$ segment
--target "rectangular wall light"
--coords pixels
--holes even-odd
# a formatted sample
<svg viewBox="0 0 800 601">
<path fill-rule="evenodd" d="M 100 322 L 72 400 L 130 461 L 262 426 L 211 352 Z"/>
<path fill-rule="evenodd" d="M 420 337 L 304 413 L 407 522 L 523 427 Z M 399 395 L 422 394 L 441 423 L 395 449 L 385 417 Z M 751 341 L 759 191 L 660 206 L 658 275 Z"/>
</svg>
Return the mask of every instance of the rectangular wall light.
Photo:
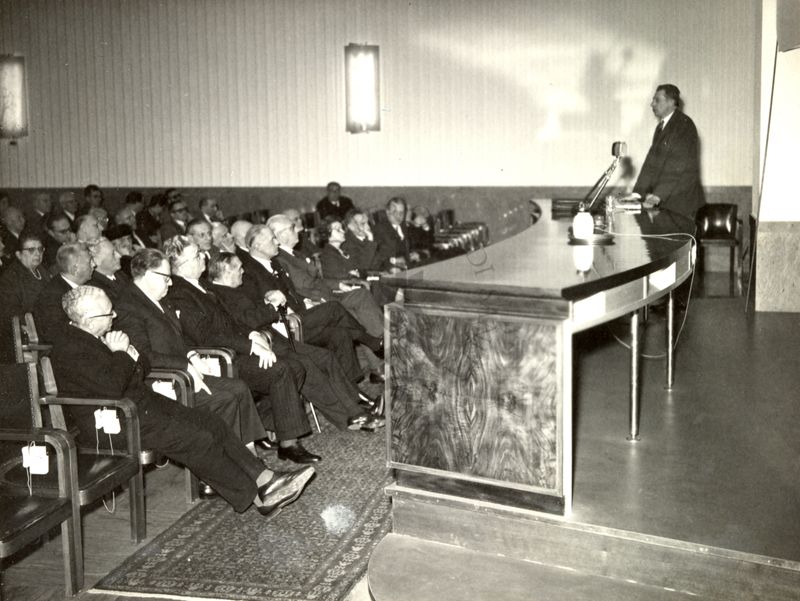
<svg viewBox="0 0 800 601">
<path fill-rule="evenodd" d="M 24 57 L 5 55 L 0 57 L 0 139 L 15 139 L 28 135 L 28 122 L 27 99 L 24 63 Z"/>
<path fill-rule="evenodd" d="M 372 131 L 380 131 L 380 96 L 379 63 L 379 47 L 375 45 L 361 45 L 350 43 L 345 48 L 346 90 L 346 130 L 351 133 L 362 133 Z"/>
</svg>

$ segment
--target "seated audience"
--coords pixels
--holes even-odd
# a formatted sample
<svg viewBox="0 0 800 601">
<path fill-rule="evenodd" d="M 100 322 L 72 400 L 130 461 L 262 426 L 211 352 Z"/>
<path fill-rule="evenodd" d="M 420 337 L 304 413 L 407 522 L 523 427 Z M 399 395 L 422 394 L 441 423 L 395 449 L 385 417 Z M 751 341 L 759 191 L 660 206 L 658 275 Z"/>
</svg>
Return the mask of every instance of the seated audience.
<svg viewBox="0 0 800 601">
<path fill-rule="evenodd" d="M 360 270 L 354 256 L 349 255 L 343 248 L 346 240 L 346 234 L 343 225 L 338 221 L 327 221 L 320 229 L 320 240 L 324 244 L 320 257 L 320 263 L 322 275 L 326 280 L 331 279 L 348 282 L 355 282 L 369 289 L 376 303 L 381 306 L 394 300 L 396 290 L 377 281 L 373 282 L 368 287 L 365 278 L 368 272 Z"/>
<path fill-rule="evenodd" d="M 77 216 L 78 208 L 78 202 L 73 191 L 64 191 L 59 195 L 58 200 L 59 207 L 57 211 L 63 214 L 68 218 L 71 230 Z"/>
<path fill-rule="evenodd" d="M 155 393 L 146 386 L 143 378 L 150 368 L 126 334 L 111 330 L 114 312 L 112 303 L 100 289 L 82 286 L 64 295 L 63 308 L 71 323 L 54 343 L 51 356 L 59 391 L 66 396 L 105 398 L 129 398 L 138 406 L 142 446 L 156 451 L 188 467 L 197 476 L 209 484 L 239 513 L 254 504 L 262 515 L 273 516 L 285 506 L 297 499 L 315 471 L 310 465 L 296 472 L 274 472 L 264 467 L 261 461 L 249 451 L 219 417 L 204 409 L 188 408 Z"/>
<path fill-rule="evenodd" d="M 272 230 L 279 244 L 279 250 L 275 258 L 288 274 L 297 292 L 304 297 L 316 303 L 323 303 L 334 299 L 342 304 L 364 327 L 370 336 L 379 337 L 383 335 L 383 313 L 367 289 L 336 279 L 326 279 L 319 274 L 315 266 L 310 260 L 297 256 L 293 250 L 299 239 L 295 226 L 286 216 L 280 214 L 270 217 L 267 224 Z"/>
<path fill-rule="evenodd" d="M 329 302 L 318 304 L 310 302 L 297 292 L 288 274 L 274 259 L 278 252 L 278 243 L 271 229 L 265 225 L 253 225 L 248 232 L 245 240 L 249 254 L 243 254 L 243 290 L 257 306 L 267 301 L 272 306 L 271 310 L 277 315 L 279 308 L 285 307 L 301 316 L 303 321 L 304 341 L 309 344 L 325 347 L 336 355 L 338 361 L 351 381 L 358 381 L 363 377 L 354 351 L 354 342 L 360 342 L 377 352 L 382 350 L 382 339 L 370 335 L 339 302 Z"/>
<path fill-rule="evenodd" d="M 102 237 L 88 245 L 95 267 L 94 272 L 87 284 L 101 288 L 113 302 L 117 302 L 118 297 L 129 288 L 131 281 L 128 275 L 121 270 L 121 255 L 107 238 Z"/>
<path fill-rule="evenodd" d="M 33 212 L 28 220 L 28 229 L 41 235 L 45 234 L 46 221 L 52 210 L 52 202 L 50 194 L 46 192 L 37 192 L 33 197 Z"/>
<path fill-rule="evenodd" d="M 135 230 L 139 236 L 148 247 L 153 248 L 159 247 L 161 242 L 159 235 L 159 230 L 162 224 L 161 217 L 164 212 L 167 202 L 164 194 L 155 194 L 150 199 L 147 208 L 141 211 L 136 214 Z"/>
<path fill-rule="evenodd" d="M 219 207 L 219 204 L 217 200 L 213 198 L 204 198 L 199 203 L 199 212 L 200 210 L 199 218 L 210 224 L 223 221 L 224 217 L 223 213 Z"/>
<path fill-rule="evenodd" d="M 276 422 L 276 428 L 280 446 L 278 453 L 279 458 L 292 460 L 299 463 L 312 463 L 320 460 L 319 456 L 309 453 L 296 438 L 308 433 L 304 407 L 298 391 L 305 378 L 305 370 L 299 362 L 288 360 L 278 360 L 272 351 L 270 341 L 261 332 L 238 329 L 235 322 L 216 297 L 205 289 L 199 280 L 206 267 L 204 256 L 188 236 L 177 236 L 165 242 L 165 254 L 172 269 L 172 284 L 166 298 L 169 307 L 175 310 L 187 343 L 196 346 L 220 346 L 232 348 L 235 352 L 234 360 L 238 375 L 254 393 L 268 396 Z M 284 417 L 288 427 L 278 424 Z"/>
<path fill-rule="evenodd" d="M 18 208 L 13 206 L 9 206 L 0 213 L 0 220 L 4 226 L 0 233 L 5 247 L 4 251 L 6 259 L 12 259 L 17 250 L 20 248 L 19 239 L 20 235 L 25 228 L 26 220 L 22 211 Z"/>
<path fill-rule="evenodd" d="M 164 300 L 172 281 L 169 262 L 159 250 L 145 248 L 134 255 L 131 266 L 133 284 L 118 300 L 116 308 L 118 315 L 114 326 L 125 332 L 152 368 L 188 370 L 194 382 L 196 406 L 206 408 L 223 418 L 226 424 L 246 443 L 253 447 L 255 442 L 265 438 L 266 433 L 247 385 L 240 379 L 203 375 L 206 368 L 197 352 L 192 349 L 187 341 L 176 311 Z M 305 415 L 301 408 L 299 417 L 295 417 L 287 439 L 306 433 L 308 429 Z M 272 411 L 277 425 L 279 417 L 278 411 Z M 286 386 L 287 394 L 291 393 L 290 386 Z"/>
<path fill-rule="evenodd" d="M 295 226 L 295 230 L 298 234 L 299 240 L 294 249 L 296 253 L 305 258 L 313 259 L 319 256 L 320 248 L 312 230 L 310 233 L 305 227 L 300 212 L 296 209 L 290 208 L 285 210 L 281 213 L 286 216 Z"/>
<path fill-rule="evenodd" d="M 102 207 L 104 203 L 104 196 L 102 190 L 96 184 L 88 184 L 83 191 L 83 203 L 85 211 L 87 211 L 92 208 Z"/>
<path fill-rule="evenodd" d="M 332 181 L 327 184 L 326 189 L 326 196 L 317 203 L 316 210 L 321 220 L 331 217 L 341 221 L 350 210 L 354 208 L 354 204 L 350 198 L 341 195 L 341 187 L 339 183 Z"/>
<path fill-rule="evenodd" d="M 109 215 L 107 210 L 103 207 L 93 207 L 88 210 L 88 214 L 92 216 L 96 219 L 101 231 L 104 232 L 108 228 L 109 224 Z"/>
<path fill-rule="evenodd" d="M 45 225 L 46 234 L 44 242 L 45 249 L 44 253 L 43 262 L 44 267 L 52 274 L 56 273 L 59 270 L 56 262 L 56 255 L 59 248 L 64 244 L 70 243 L 75 241 L 76 237 L 70 226 L 70 222 L 67 216 L 61 213 L 51 213 L 46 220 Z"/>
<path fill-rule="evenodd" d="M 96 240 L 102 235 L 102 231 L 97 220 L 93 215 L 86 213 L 76 218 L 74 225 L 77 240 L 82 243 L 87 244 Z"/>
<path fill-rule="evenodd" d="M 206 264 L 218 250 L 213 246 L 212 231 L 211 225 L 208 221 L 198 218 L 190 221 L 186 227 L 186 234 L 198 248 L 204 257 Z M 165 239 L 165 246 L 167 241 Z"/>
<path fill-rule="evenodd" d="M 377 254 L 377 243 L 371 230 L 367 214 L 358 208 L 347 213 L 344 222 L 346 228 L 345 241 L 342 245 L 342 250 L 350 256 L 363 277 L 369 272 L 376 272 L 381 270 L 381 261 Z"/>
<path fill-rule="evenodd" d="M 214 222 L 211 227 L 212 245 L 220 252 L 224 251 L 225 252 L 236 253 L 236 245 L 232 236 L 229 231 L 228 227 L 223 222 Z"/>
<path fill-rule="evenodd" d="M 281 322 L 281 316 L 270 306 L 264 303 L 257 307 L 241 289 L 243 272 L 241 260 L 234 254 L 223 252 L 209 265 L 209 276 L 212 281 L 209 290 L 227 316 L 227 320 L 234 323 L 227 328 L 232 332 L 237 328 L 245 332 L 262 331 L 271 331 L 272 347 L 278 357 L 298 361 L 306 368 L 306 378 L 301 391 L 307 399 L 319 409 L 328 420 L 340 429 L 350 428 L 372 431 L 385 424 L 380 416 L 369 416 L 358 404 L 368 407 L 382 406 L 382 399 L 374 400 L 362 394 L 348 378 L 333 354 L 326 349 L 295 341 L 289 341 L 287 328 L 273 329 L 273 325 Z M 210 323 L 217 320 L 209 319 L 205 323 Z"/>
<path fill-rule="evenodd" d="M 182 199 L 180 194 L 173 190 L 176 194 L 173 200 L 169 201 L 167 216 L 159 231 L 162 243 L 176 235 L 182 235 L 186 233 L 186 226 L 190 218 L 189 210 L 186 204 Z"/>
<path fill-rule="evenodd" d="M 56 263 L 58 271 L 45 286 L 36 301 L 33 314 L 37 324 L 38 333 L 43 342 L 53 343 L 68 324 L 68 319 L 61 306 L 61 298 L 68 291 L 86 283 L 91 277 L 93 269 L 93 262 L 86 246 L 78 242 L 72 242 L 61 246 L 58 250 L 56 256 Z"/>
<path fill-rule="evenodd" d="M 147 242 L 140 237 L 135 230 L 136 224 L 136 214 L 133 207 L 128 204 L 116 213 L 115 218 L 115 224 L 127 226 L 129 230 L 134 252 L 147 247 Z"/>
<path fill-rule="evenodd" d="M 130 277 L 130 263 L 134 252 L 132 236 L 132 232 L 129 226 L 124 225 L 113 225 L 105 232 L 106 236 L 119 254 L 121 258 L 122 271 Z"/>
<path fill-rule="evenodd" d="M 33 232 L 22 232 L 19 241 L 19 248 L 15 253 L 15 257 L 5 269 L 0 274 L 0 325 L 3 329 L 2 342 L 6 342 L 6 330 L 13 316 L 22 316 L 27 312 L 32 312 L 36 301 L 50 278 L 50 274 L 41 265 L 43 254 L 43 248 L 41 237 Z"/>
<path fill-rule="evenodd" d="M 415 252 L 421 257 L 430 257 L 433 250 L 434 236 L 433 220 L 427 208 L 422 206 L 418 206 L 413 208 L 410 221 L 406 224 L 408 233 L 410 251 Z"/>
<path fill-rule="evenodd" d="M 135 215 L 142 211 L 145 205 L 144 196 L 140 191 L 135 190 L 129 192 L 126 196 L 124 202 L 125 206 L 131 209 Z M 134 225 L 135 228 L 135 222 Z"/>
<path fill-rule="evenodd" d="M 410 250 L 410 242 L 408 228 L 405 222 L 407 208 L 405 199 L 401 197 L 393 197 L 388 201 L 385 214 L 386 219 L 378 219 L 373 229 L 375 240 L 377 244 L 376 257 L 381 271 L 389 271 L 407 268 L 409 263 L 419 261 L 419 254 Z"/>
<path fill-rule="evenodd" d="M 247 234 L 253 226 L 251 222 L 244 220 L 236 220 L 231 226 L 231 235 L 236 246 L 235 253 L 244 264 L 248 257 L 249 259 L 249 250 L 246 242 Z"/>
</svg>

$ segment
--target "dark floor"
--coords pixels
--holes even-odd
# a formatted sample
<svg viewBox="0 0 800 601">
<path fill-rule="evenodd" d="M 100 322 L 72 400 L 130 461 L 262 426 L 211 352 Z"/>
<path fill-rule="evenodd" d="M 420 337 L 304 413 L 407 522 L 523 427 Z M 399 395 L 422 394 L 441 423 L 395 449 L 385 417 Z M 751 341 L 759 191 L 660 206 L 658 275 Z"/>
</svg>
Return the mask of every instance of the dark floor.
<svg viewBox="0 0 800 601">
<path fill-rule="evenodd" d="M 744 313 L 744 298 L 692 299 L 677 351 L 675 385 L 671 392 L 665 391 L 664 359 L 643 361 L 640 443 L 627 442 L 629 355 L 614 335 L 625 341 L 627 325 L 618 321 L 576 337 L 576 438 L 574 508 L 571 520 L 786 559 L 800 561 L 800 372 L 797 365 L 800 348 L 800 316 L 794 314 Z M 664 316 L 652 313 L 647 323 L 645 353 L 657 355 L 663 352 Z"/>
</svg>

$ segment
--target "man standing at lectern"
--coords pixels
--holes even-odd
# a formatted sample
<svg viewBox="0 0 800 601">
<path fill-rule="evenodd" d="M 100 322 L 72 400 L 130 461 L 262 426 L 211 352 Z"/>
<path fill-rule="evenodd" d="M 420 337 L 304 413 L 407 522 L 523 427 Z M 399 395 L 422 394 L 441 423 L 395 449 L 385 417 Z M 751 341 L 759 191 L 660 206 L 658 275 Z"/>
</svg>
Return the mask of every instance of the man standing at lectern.
<svg viewBox="0 0 800 601">
<path fill-rule="evenodd" d="M 694 218 L 697 211 L 705 202 L 703 189 L 700 180 L 699 139 L 693 120 L 681 111 L 682 103 L 679 89 L 673 84 L 661 84 L 657 88 L 650 105 L 659 122 L 654 133 L 653 140 L 633 190 L 641 196 L 645 207 L 660 207 Z"/>
</svg>

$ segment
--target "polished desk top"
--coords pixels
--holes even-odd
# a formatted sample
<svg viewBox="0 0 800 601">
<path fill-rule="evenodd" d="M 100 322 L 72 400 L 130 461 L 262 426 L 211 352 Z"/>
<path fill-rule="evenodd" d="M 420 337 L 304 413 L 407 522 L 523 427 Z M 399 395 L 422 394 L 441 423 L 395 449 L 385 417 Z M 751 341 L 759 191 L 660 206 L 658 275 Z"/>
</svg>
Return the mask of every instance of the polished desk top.
<svg viewBox="0 0 800 601">
<path fill-rule="evenodd" d="M 690 234 L 694 232 L 694 223 L 686 217 L 665 210 L 645 209 L 637 213 L 618 211 L 614 213 L 609 229 L 614 236 L 612 245 L 574 246 L 569 244 L 570 219 L 552 219 L 550 201 L 538 201 L 542 210 L 542 218 L 523 232 L 465 255 L 409 270 L 401 274 L 381 277 L 389 284 L 406 289 L 431 289 L 575 301 L 635 280 L 666 267 L 691 248 Z M 588 271 L 579 271 L 577 265 L 588 265 L 587 258 L 591 265 Z"/>
</svg>

